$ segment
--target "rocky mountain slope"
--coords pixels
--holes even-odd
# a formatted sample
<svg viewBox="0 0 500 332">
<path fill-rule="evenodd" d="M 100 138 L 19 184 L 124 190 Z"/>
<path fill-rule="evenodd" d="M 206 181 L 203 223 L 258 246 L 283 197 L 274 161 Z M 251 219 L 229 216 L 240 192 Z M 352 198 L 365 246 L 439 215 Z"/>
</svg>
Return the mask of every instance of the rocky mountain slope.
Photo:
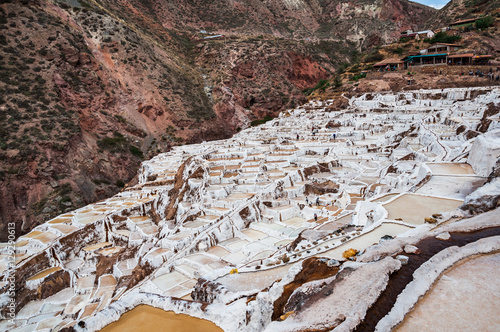
<svg viewBox="0 0 500 332">
<path fill-rule="evenodd" d="M 366 46 L 375 41 L 386 41 L 399 35 L 399 30 L 420 26 L 436 11 L 431 8 L 414 2 L 397 0 L 380 0 L 372 1 L 362 0 L 346 1 L 330 0 L 326 1 L 308 0 L 275 0 L 267 1 L 251 0 L 243 1 L 221 0 L 212 1 L 188 0 L 177 1 L 167 0 L 132 0 L 124 2 L 117 2 L 110 0 L 99 0 L 106 8 L 121 9 L 124 3 L 130 8 L 135 9 L 128 18 L 134 20 L 136 11 L 154 19 L 167 29 L 188 30 L 196 31 L 203 29 L 209 32 L 226 34 L 249 35 L 269 34 L 273 36 L 300 39 L 310 38 L 333 40 L 349 40 Z"/>
<path fill-rule="evenodd" d="M 339 2 L 293 1 L 254 1 L 230 2 L 170 1 L 2 0 L 0 7 L 0 235 L 8 222 L 16 222 L 17 236 L 29 231 L 34 225 L 67 210 L 110 196 L 132 179 L 142 159 L 179 144 L 228 137 L 254 120 L 275 114 L 306 100 L 302 90 L 331 75 L 340 64 L 352 61 L 366 48 L 393 38 L 401 29 L 421 24 L 434 13 L 433 9 L 403 0 Z M 202 39 L 210 34 L 199 34 L 201 28 L 212 34 L 225 33 L 224 39 Z"/>
<path fill-rule="evenodd" d="M 487 14 L 497 12 L 500 7 L 500 0 L 452 0 L 439 11 L 435 12 L 430 22 L 434 22 L 434 24 L 444 26 L 455 21 L 478 17 Z"/>
</svg>

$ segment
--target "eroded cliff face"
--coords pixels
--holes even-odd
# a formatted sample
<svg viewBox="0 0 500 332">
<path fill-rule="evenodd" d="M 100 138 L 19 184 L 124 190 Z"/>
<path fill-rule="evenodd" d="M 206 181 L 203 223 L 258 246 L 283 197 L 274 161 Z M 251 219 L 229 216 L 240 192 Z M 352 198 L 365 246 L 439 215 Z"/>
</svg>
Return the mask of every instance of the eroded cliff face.
<svg viewBox="0 0 500 332">
<path fill-rule="evenodd" d="M 323 59 L 317 60 L 311 57 L 312 52 L 301 44 L 291 42 L 289 47 L 285 47 L 274 39 L 262 40 L 251 40 L 250 45 L 247 39 L 239 39 L 223 42 L 199 44 L 199 52 L 196 59 L 196 64 L 206 73 L 208 90 L 217 116 L 234 132 L 249 125 L 249 121 L 261 118 L 265 116 L 275 116 L 281 111 L 287 108 L 292 108 L 305 100 L 305 96 L 302 90 L 316 84 L 319 80 L 327 78 L 334 70 L 330 61 Z"/>
<path fill-rule="evenodd" d="M 284 1 L 206 2 L 183 1 L 92 1 L 6 0 L 0 6 L 0 77 L 0 193 L 0 231 L 9 222 L 16 222 L 17 236 L 25 233 L 38 223 L 64 212 L 114 194 L 133 178 L 142 159 L 167 150 L 174 145 L 228 137 L 257 119 L 270 116 L 306 101 L 302 90 L 333 74 L 336 66 L 354 59 L 361 48 L 387 40 L 402 28 L 419 24 L 432 13 L 431 9 L 400 0 L 365 2 L 359 0 L 350 2 Z M 227 34 L 225 38 L 204 40 L 200 30 Z"/>
</svg>

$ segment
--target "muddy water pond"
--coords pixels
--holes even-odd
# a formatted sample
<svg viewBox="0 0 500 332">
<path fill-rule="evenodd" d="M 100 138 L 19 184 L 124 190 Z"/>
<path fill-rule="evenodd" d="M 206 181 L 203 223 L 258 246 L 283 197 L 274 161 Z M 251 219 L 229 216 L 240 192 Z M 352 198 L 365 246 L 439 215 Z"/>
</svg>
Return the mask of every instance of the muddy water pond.
<svg viewBox="0 0 500 332">
<path fill-rule="evenodd" d="M 218 332 L 223 330 L 212 322 L 183 314 L 177 314 L 171 311 L 167 311 L 146 305 L 140 305 L 123 314 L 118 321 L 112 323 L 103 328 L 100 332 L 139 332 L 143 331 L 170 332 L 200 331 L 207 332 Z"/>
</svg>

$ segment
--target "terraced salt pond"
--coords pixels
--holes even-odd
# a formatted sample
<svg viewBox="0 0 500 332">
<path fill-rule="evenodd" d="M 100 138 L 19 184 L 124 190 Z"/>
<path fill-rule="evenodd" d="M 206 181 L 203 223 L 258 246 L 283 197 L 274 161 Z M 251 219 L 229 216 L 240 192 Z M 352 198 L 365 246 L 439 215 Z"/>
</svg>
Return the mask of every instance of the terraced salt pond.
<svg viewBox="0 0 500 332">
<path fill-rule="evenodd" d="M 355 238 L 346 243 L 339 246 L 333 249 L 317 255 L 321 257 L 326 257 L 338 260 L 343 260 L 342 253 L 348 249 L 352 248 L 357 250 L 362 251 L 374 244 L 378 244 L 381 238 L 386 235 L 393 237 L 406 232 L 412 229 L 411 227 L 403 225 L 390 223 L 384 223 L 372 231 L 371 231 Z"/>
<path fill-rule="evenodd" d="M 370 201 L 374 202 L 379 202 L 381 203 L 386 202 L 399 195 L 398 193 L 394 193 L 392 194 L 388 194 L 381 197 L 377 198 L 373 200 Z"/>
<path fill-rule="evenodd" d="M 48 275 L 62 269 L 59 267 L 54 267 L 47 269 L 35 275 L 29 279 L 27 280 L 36 280 L 41 279 Z"/>
<path fill-rule="evenodd" d="M 403 222 L 415 225 L 419 225 L 424 223 L 425 218 L 438 213 L 452 211 L 463 205 L 463 201 L 443 198 L 411 194 L 405 194 L 383 205 L 384 207 L 389 213 L 388 218 L 393 220 L 402 219 Z"/>
<path fill-rule="evenodd" d="M 228 275 L 218 279 L 216 281 L 220 283 L 230 290 L 234 292 L 243 291 L 248 291 L 252 290 L 257 291 L 265 288 L 270 286 L 274 281 L 283 277 L 286 275 L 290 268 L 290 266 L 288 265 L 278 267 L 266 270 L 255 272 L 244 273 Z"/>
<path fill-rule="evenodd" d="M 160 290 L 165 291 L 171 289 L 176 286 L 184 282 L 190 280 L 186 276 L 178 272 L 174 271 L 173 272 L 165 274 L 162 275 L 154 279 L 153 278 L 153 282 Z"/>
<path fill-rule="evenodd" d="M 500 279 L 491 277 L 499 274 L 500 268 L 500 254 L 494 254 L 475 257 L 460 262 L 445 272 L 412 311 L 408 314 L 406 319 L 394 330 L 398 332 L 408 332 L 420 330 L 447 331 L 497 331 L 500 324 L 500 317 L 497 312 L 500 305 Z"/>
<path fill-rule="evenodd" d="M 428 163 L 427 165 L 431 170 L 433 174 L 437 174 L 458 175 L 473 175 L 474 171 L 470 165 L 465 163 Z"/>
<path fill-rule="evenodd" d="M 113 308 L 124 305 L 129 308 L 131 299 L 144 296 L 142 303 L 152 304 L 201 317 L 197 304 L 180 300 L 200 299 L 194 290 L 199 278 L 222 284 L 228 292 L 226 298 L 242 298 L 227 306 L 227 310 L 257 319 L 251 309 L 256 302 L 244 298 L 249 295 L 238 292 L 258 293 L 285 278 L 293 264 L 298 268 L 305 259 L 326 257 L 343 260 L 342 253 L 351 247 L 362 252 L 385 236 L 396 237 L 424 223 L 424 219 L 435 213 L 450 212 L 437 225 L 426 225 L 423 230 L 450 224 L 462 217 L 456 209 L 472 191 L 481 186 L 485 178 L 474 175 L 478 163 L 461 151 L 465 138 L 456 134 L 454 122 L 434 123 L 433 114 L 417 102 L 422 94 L 414 92 L 397 96 L 383 96 L 384 103 L 355 97 L 346 110 L 323 111 L 329 102 L 321 105 L 312 102 L 306 107 L 300 107 L 261 126 L 243 130 L 230 139 L 176 147 L 142 164 L 137 185 L 125 189 L 114 197 L 59 216 L 39 226 L 17 241 L 16 267 L 26 279 L 17 281 L 32 296 L 37 296 L 52 273 L 72 276 L 48 292 L 62 291 L 64 295 L 28 302 L 15 322 L 0 321 L 0 330 L 34 330 L 71 328 L 80 322 L 88 322 L 91 331 L 93 320 L 107 321 L 116 314 Z M 462 105 L 463 100 L 433 100 L 442 107 L 434 112 L 463 110 L 469 122 L 479 121 L 483 111 L 497 94 L 492 92 L 473 107 Z M 228 322 L 239 318 L 221 320 L 223 304 L 218 302 L 202 313 L 229 331 L 236 331 L 243 321 L 231 326 Z M 0 270 L 4 281 L 7 273 L 6 245 L 0 245 Z M 417 128 L 400 142 L 397 135 L 413 126 Z M 160 316 L 175 321 L 179 316 L 159 312 Z M 157 330 L 157 326 L 140 323 L 144 329 Z M 143 316 L 139 310 L 131 312 L 134 320 Z M 183 184 L 180 192 L 174 190 L 174 182 Z M 326 125 L 332 121 L 340 126 L 333 129 Z M 414 153 L 415 159 L 399 160 Z M 331 140 L 332 132 L 337 132 L 337 140 Z M 313 126 L 319 130 L 313 134 L 309 129 Z M 458 218 L 445 219 L 456 213 Z"/>
<path fill-rule="evenodd" d="M 285 276 L 290 267 L 286 265 L 260 271 L 236 274 L 223 277 L 216 280 L 232 291 L 245 291 L 261 289 L 270 286 L 276 278 Z M 391 223 L 384 223 L 372 231 L 366 233 L 338 246 L 315 256 L 332 258 L 338 260 L 343 260 L 342 253 L 350 248 L 356 249 L 362 251 L 374 244 L 378 244 L 382 237 L 388 235 L 394 237 L 407 231 L 413 228 L 403 225 Z M 325 245 L 329 245 L 341 243 L 340 239 L 328 241 L 320 246 L 323 249 Z"/>
<path fill-rule="evenodd" d="M 184 332 L 188 331 L 211 332 L 219 332 L 223 330 L 212 322 L 205 320 L 182 314 L 177 314 L 171 311 L 167 311 L 146 305 L 140 305 L 120 316 L 119 320 L 110 324 L 101 330 L 101 332 L 149 332 L 153 331 L 164 332 Z"/>
<path fill-rule="evenodd" d="M 473 176 L 459 176 L 437 175 L 433 175 L 429 181 L 416 191 L 417 194 L 430 195 L 437 195 L 455 199 L 463 200 L 466 196 L 481 186 L 486 182 L 485 178 Z"/>
</svg>

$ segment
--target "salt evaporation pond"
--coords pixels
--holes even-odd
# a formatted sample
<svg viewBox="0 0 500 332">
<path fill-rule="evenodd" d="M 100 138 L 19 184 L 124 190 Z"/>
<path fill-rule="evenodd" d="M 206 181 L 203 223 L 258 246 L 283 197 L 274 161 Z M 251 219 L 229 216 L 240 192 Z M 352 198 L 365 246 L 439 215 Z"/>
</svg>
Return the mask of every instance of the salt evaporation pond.
<svg viewBox="0 0 500 332">
<path fill-rule="evenodd" d="M 433 173 L 434 174 L 438 174 L 469 175 L 473 175 L 474 172 L 469 164 L 461 163 L 429 163 L 427 164 Z"/>
<path fill-rule="evenodd" d="M 329 257 L 342 260 L 343 251 L 352 248 L 362 251 L 386 236 L 401 236 L 398 240 L 376 246 L 374 252 L 408 240 L 403 237 L 434 213 L 453 211 L 437 224 L 421 227 L 412 235 L 451 225 L 464 214 L 455 210 L 473 190 L 483 185 L 491 166 L 479 158 L 497 152 L 485 147 L 473 148 L 472 143 L 492 140 L 482 135 L 465 145 L 466 137 L 455 134 L 456 121 L 434 124 L 428 105 L 440 104 L 433 112 L 449 110 L 451 116 L 461 117 L 458 112 L 465 111 L 471 129 L 491 102 L 499 98 L 500 90 L 489 93 L 490 88 L 477 90 L 489 92 L 473 103 L 443 99 L 414 103 L 416 98 L 429 96 L 423 92 L 409 92 L 404 99 L 392 95 L 366 101 L 366 112 L 354 106 L 325 113 L 325 105 L 313 102 L 304 109 L 295 109 L 264 125 L 243 130 L 231 139 L 177 147 L 144 163 L 138 175 L 138 184 L 111 198 L 57 217 L 20 238 L 16 258 L 21 277 L 17 282 L 31 299 L 41 293 L 50 297 L 22 304 L 15 322 L 0 321 L 0 331 L 64 330 L 85 325 L 87 330 L 93 331 L 114 319 L 119 319 L 103 330 L 162 331 L 221 331 L 211 321 L 230 331 L 265 329 L 273 310 L 254 310 L 271 307 L 282 289 L 274 286 L 271 296 L 265 294 L 270 286 L 294 272 L 310 257 Z M 378 283 L 395 261 L 360 266 L 374 272 L 355 280 L 342 296 L 333 296 L 332 308 L 337 307 L 341 301 L 355 299 L 356 313 L 347 307 L 337 318 L 327 316 L 321 329 L 338 320 L 364 317 L 358 331 L 373 330 L 382 317 L 368 311 L 365 316 L 359 304 L 369 304 L 358 291 L 361 284 L 370 293 L 384 285 Z M 420 247 L 422 254 L 410 256 L 409 264 L 390 276 L 385 299 L 371 308 L 389 310 L 396 298 L 408 281 L 405 275 L 393 281 L 400 271 L 409 271 L 417 256 L 423 262 L 434 247 Z M 190 295 L 200 277 L 225 287 L 211 290 L 216 303 L 203 303 L 204 311 L 180 299 L 192 300 Z M 172 189 L 180 179 L 197 194 L 180 195 L 174 217 L 167 213 L 172 201 Z M 0 270 L 3 278 L 0 286 L 5 286 L 7 275 L 7 244 L 0 244 Z M 130 308 L 129 296 L 132 287 L 134 302 L 144 304 L 119 317 L 115 308 Z M 152 272 L 131 285 L 128 281 L 149 262 Z M 339 186 L 335 193 L 314 188 L 314 183 L 325 184 L 327 179 Z M 69 272 L 70 285 L 55 285 L 39 282 L 61 275 L 64 282 Z M 296 329 L 310 330 L 320 314 L 316 311 Z M 304 234 L 303 241 L 296 248 L 286 246 L 308 228 L 315 230 Z M 320 206 L 302 206 L 307 198 L 320 200 Z M 398 160 L 412 152 L 412 148 L 419 150 L 414 160 Z M 416 320 L 409 330 L 421 330 L 426 323 Z M 442 241 L 431 237 L 437 246 L 452 245 L 452 241 Z M 203 177 L 190 177 L 201 166 Z M 467 318 L 467 307 L 454 309 Z M 100 262 L 110 263 L 109 270 L 102 271 Z M 204 318 L 209 321 L 173 313 L 180 312 Z M 328 129 L 330 121 L 338 124 L 340 128 Z M 439 297 L 433 303 L 443 304 L 447 298 Z M 284 330 L 290 328 L 289 321 L 280 323 Z M 310 132 L 311 125 L 320 129 L 315 135 Z M 168 308 L 171 312 L 146 306 L 153 304 L 159 308 Z M 400 133 L 406 140 L 396 145 Z M 396 173 L 387 171 L 390 166 L 398 168 Z M 332 140 L 331 133 L 336 132 L 340 138 Z M 482 285 L 488 285 L 487 278 L 481 278 Z M 371 216 L 378 227 L 372 228 Z M 477 324 L 483 331 L 489 327 Z M 489 295 L 478 292 L 484 299 Z M 433 326 L 424 330 L 438 330 Z M 412 135 L 403 134 L 411 129 Z"/>
<path fill-rule="evenodd" d="M 342 253 L 346 250 L 350 248 L 356 249 L 360 251 L 364 250 L 374 244 L 379 243 L 381 237 L 388 235 L 394 237 L 400 234 L 404 233 L 413 228 L 398 224 L 384 223 L 372 231 L 368 233 L 362 235 L 338 247 L 315 256 L 322 257 L 326 257 L 335 259 L 339 260 L 343 260 Z"/>
<path fill-rule="evenodd" d="M 146 305 L 140 305 L 120 316 L 119 320 L 108 325 L 100 331 L 103 332 L 138 332 L 143 331 L 148 332 L 152 331 L 159 332 L 163 331 L 168 332 L 181 332 L 192 331 L 209 332 L 224 331 L 212 322 L 187 315 L 181 314 L 177 314 L 171 311 L 167 311 Z"/>
<path fill-rule="evenodd" d="M 493 254 L 464 260 L 445 272 L 428 293 L 420 300 L 412 311 L 396 330 L 400 332 L 419 331 L 497 331 L 500 324 L 500 317 L 497 310 L 500 305 L 500 281 L 497 276 L 500 269 L 500 254 Z"/>
<path fill-rule="evenodd" d="M 225 286 L 229 290 L 235 292 L 239 291 L 260 290 L 270 286 L 278 279 L 283 278 L 288 272 L 291 266 L 290 264 L 266 270 L 256 272 L 244 273 L 229 275 L 223 277 L 216 280 L 216 282 L 220 283 Z"/>
<path fill-rule="evenodd" d="M 486 178 L 465 176 L 448 176 L 434 175 L 429 181 L 416 191 L 417 194 L 428 195 L 437 195 L 449 198 L 462 200 L 469 194 L 486 183 Z"/>
<path fill-rule="evenodd" d="M 398 194 L 400 193 L 390 193 L 392 194 L 388 194 L 373 200 L 371 201 L 374 202 L 380 202 L 382 203 L 390 200 L 396 196 L 400 195 Z"/>
<path fill-rule="evenodd" d="M 37 274 L 29 279 L 27 280 L 34 280 L 41 279 L 48 275 L 62 269 L 59 267 L 54 267 L 47 269 Z"/>
<path fill-rule="evenodd" d="M 388 219 L 394 220 L 400 218 L 406 223 L 417 225 L 424 224 L 425 218 L 437 213 L 452 211 L 456 209 L 462 205 L 464 201 L 449 199 L 409 194 L 405 194 L 384 205 L 384 207 L 389 213 Z"/>
</svg>

